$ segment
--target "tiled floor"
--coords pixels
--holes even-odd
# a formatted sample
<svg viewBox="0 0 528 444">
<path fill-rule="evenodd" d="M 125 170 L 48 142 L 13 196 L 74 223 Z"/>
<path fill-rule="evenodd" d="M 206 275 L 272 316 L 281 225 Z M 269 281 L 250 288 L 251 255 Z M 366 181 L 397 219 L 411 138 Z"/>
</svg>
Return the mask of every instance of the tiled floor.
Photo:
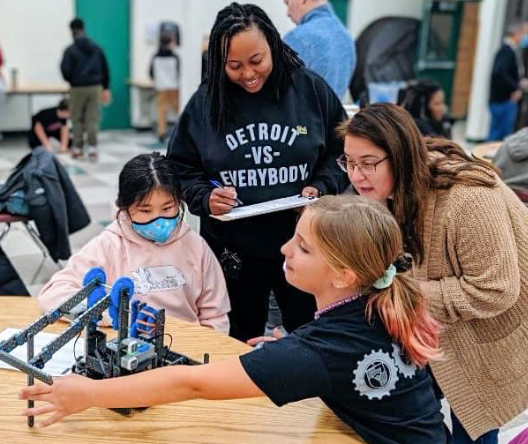
<svg viewBox="0 0 528 444">
<path fill-rule="evenodd" d="M 113 202 L 116 198 L 118 174 L 125 162 L 136 155 L 157 150 L 164 153 L 165 147 L 156 143 L 153 135 L 148 133 L 139 133 L 132 131 L 109 131 L 100 133 L 100 155 L 97 163 L 92 163 L 86 160 L 74 160 L 65 155 L 58 156 L 67 169 L 91 216 L 92 222 L 88 227 L 72 235 L 70 239 L 73 252 L 77 251 L 104 228 L 113 218 Z M 1 244 L 3 248 L 32 295 L 36 295 L 41 287 L 58 268 L 50 259 L 43 261 L 43 255 L 20 224 L 14 224 L 11 231 Z M 0 142 L 0 183 L 2 183 L 19 160 L 29 152 L 25 139 L 6 138 Z M 522 415 L 503 427 L 500 437 L 500 444 L 505 444 L 528 425 L 528 412 Z M 461 139 L 464 132 L 462 126 L 456 126 L 454 130 L 455 137 Z M 192 227 L 197 227 L 196 217 L 188 221 Z M 471 146 L 464 143 L 464 148 L 470 150 Z"/>
</svg>

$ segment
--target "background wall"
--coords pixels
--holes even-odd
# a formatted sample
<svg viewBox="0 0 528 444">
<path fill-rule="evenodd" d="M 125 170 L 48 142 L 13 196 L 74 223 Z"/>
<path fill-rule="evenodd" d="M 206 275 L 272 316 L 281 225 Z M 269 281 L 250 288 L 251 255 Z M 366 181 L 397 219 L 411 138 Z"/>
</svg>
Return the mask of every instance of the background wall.
<svg viewBox="0 0 528 444">
<path fill-rule="evenodd" d="M 130 127 L 130 97 L 128 81 L 130 77 L 130 5 L 129 0 L 75 0 L 75 15 L 84 21 L 85 29 L 87 36 L 103 48 L 107 60 L 110 76 L 109 86 L 112 96 L 111 103 L 101 108 L 100 129 L 122 129 Z"/>
<path fill-rule="evenodd" d="M 483 0 L 479 12 L 479 20 L 480 26 L 477 44 L 477 48 L 473 73 L 473 77 L 467 123 L 466 128 L 466 138 L 470 140 L 481 141 L 487 139 L 489 132 L 489 125 L 491 118 L 488 107 L 490 80 L 494 57 L 501 44 L 504 28 L 504 21 L 506 13 L 507 2 L 504 0 Z"/>
<path fill-rule="evenodd" d="M 230 4 L 231 0 L 131 0 L 132 21 L 131 26 L 132 51 L 131 58 L 131 75 L 133 79 L 139 81 L 148 79 L 148 69 L 151 57 L 157 48 L 156 42 L 151 39 L 152 33 L 161 21 L 173 21 L 180 25 L 181 46 L 179 52 L 182 61 L 181 80 L 181 103 L 185 104 L 198 86 L 201 79 L 201 55 L 204 36 L 208 35 L 219 10 Z M 293 22 L 286 16 L 286 7 L 283 0 L 253 0 L 252 2 L 265 10 L 277 28 L 281 35 L 294 27 Z"/>
<path fill-rule="evenodd" d="M 18 82 L 44 83 L 53 84 L 62 82 L 59 65 L 63 50 L 71 41 L 68 24 L 75 14 L 74 0 L 0 0 L 0 43 L 5 59 L 4 73 L 8 76 L 12 67 L 18 68 Z M 182 45 L 179 50 L 182 61 L 181 103 L 182 107 L 199 85 L 201 76 L 201 52 L 204 35 L 208 34 L 218 11 L 229 4 L 231 0 L 129 0 L 131 9 L 130 28 L 130 78 L 139 81 L 148 79 L 148 68 L 152 54 L 156 51 L 156 26 L 162 21 L 174 21 L 180 25 Z M 500 44 L 503 26 L 496 23 L 503 23 L 507 1 L 502 0 L 482 0 L 479 19 L 480 27 L 475 64 L 467 131 L 468 138 L 481 139 L 487 134 L 489 117 L 487 107 L 487 99 L 491 66 L 495 50 Z M 348 28 L 356 38 L 371 23 L 381 17 L 394 15 L 421 18 L 423 0 L 351 0 L 348 9 Z M 282 35 L 295 26 L 287 16 L 283 0 L 253 0 L 268 13 Z M 29 109 L 28 103 L 12 97 L 8 115 L 0 115 L 0 130 L 12 127 L 11 122 L 21 122 L 27 125 Z M 57 102 L 57 96 L 38 96 L 31 103 L 32 112 Z M 138 106 L 132 101 L 132 113 L 138 112 Z"/>
<path fill-rule="evenodd" d="M 368 25 L 380 18 L 390 16 L 396 16 L 411 17 L 420 19 L 422 15 L 423 0 L 376 0 L 372 1 L 364 0 L 352 0 L 348 10 L 348 28 L 356 39 Z"/>
<path fill-rule="evenodd" d="M 0 45 L 5 59 L 4 72 L 8 78 L 12 68 L 17 68 L 19 83 L 38 83 L 55 84 L 63 82 L 59 67 L 64 48 L 72 42 L 68 24 L 75 15 L 75 0 L 0 0 Z M 148 70 L 151 58 L 157 49 L 157 31 L 160 21 L 173 21 L 180 25 L 181 39 L 182 44 L 178 51 L 182 61 L 181 82 L 181 101 L 182 107 L 199 85 L 201 78 L 201 54 L 204 37 L 208 34 L 218 11 L 229 4 L 230 0 L 130 0 L 130 78 L 137 81 L 148 81 Z M 4 115 L 0 120 L 0 129 L 23 129 L 28 122 L 29 107 L 33 112 L 56 103 L 58 96 L 36 96 L 31 106 L 20 97 L 10 99 L 8 116 Z M 286 15 L 286 7 L 283 0 L 254 0 L 254 3 L 263 8 L 270 16 L 282 35 L 295 26 Z M 138 113 L 138 105 L 133 96 L 131 114 Z"/>
<path fill-rule="evenodd" d="M 158 26 L 161 21 L 170 21 L 178 23 L 182 29 L 185 12 L 185 0 L 131 0 L 131 55 L 130 59 L 131 67 L 131 75 L 133 79 L 140 81 L 148 79 L 148 70 L 151 58 L 157 49 L 157 34 Z M 186 34 L 186 31 L 180 29 L 181 34 Z M 185 37 L 181 36 L 183 41 Z"/>
<path fill-rule="evenodd" d="M 68 24 L 73 16 L 73 0 L 46 0 L 45 2 L 37 0 L 0 0 L 0 45 L 4 59 L 3 71 L 9 82 L 11 68 L 17 68 L 18 83 L 28 83 L 55 84 L 63 82 L 60 72 L 59 64 L 64 50 L 71 40 Z M 0 131 L 8 129 L 23 130 L 29 126 L 31 112 L 56 104 L 60 96 L 54 95 L 35 96 L 31 102 L 24 96 L 10 96 L 5 105 L 10 107 L 0 114 Z"/>
<path fill-rule="evenodd" d="M 62 82 L 59 65 L 65 47 L 71 43 L 71 37 L 68 25 L 73 15 L 74 6 L 72 0 L 0 0 L 0 44 L 5 60 L 4 73 L 9 74 L 10 68 L 14 67 L 18 69 L 18 82 L 58 83 Z"/>
</svg>

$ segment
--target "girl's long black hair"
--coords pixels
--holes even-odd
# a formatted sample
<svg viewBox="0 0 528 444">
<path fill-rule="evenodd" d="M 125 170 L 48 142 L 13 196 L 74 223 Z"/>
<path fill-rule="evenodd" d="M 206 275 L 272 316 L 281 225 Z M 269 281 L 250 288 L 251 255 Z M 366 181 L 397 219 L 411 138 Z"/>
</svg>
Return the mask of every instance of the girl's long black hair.
<svg viewBox="0 0 528 444">
<path fill-rule="evenodd" d="M 429 107 L 429 103 L 434 94 L 442 89 L 439 83 L 432 80 L 426 79 L 421 79 L 419 80 L 410 82 L 404 92 L 401 100 L 399 104 L 409 112 L 413 117 L 433 121 L 434 119 L 431 111 Z"/>
<path fill-rule="evenodd" d="M 229 80 L 225 72 L 225 67 L 231 38 L 240 32 L 244 31 L 255 25 L 264 35 L 271 50 L 273 69 L 267 82 L 272 82 L 271 86 L 277 99 L 282 95 L 292 78 L 293 71 L 304 64 L 295 52 L 283 42 L 279 33 L 266 13 L 260 7 L 250 4 L 241 5 L 237 3 L 233 3 L 219 12 L 212 28 L 209 46 L 207 77 L 207 97 L 210 102 L 210 117 L 213 127 L 218 131 L 222 131 L 225 127 L 226 115 L 230 105 L 230 95 L 226 90 L 226 85 Z"/>
<path fill-rule="evenodd" d="M 180 180 L 176 170 L 176 166 L 173 160 L 158 152 L 154 152 L 149 154 L 141 154 L 133 158 L 126 163 L 119 175 L 119 189 L 116 204 L 120 211 L 127 212 L 131 205 L 142 202 L 153 190 L 158 189 L 162 190 L 173 196 L 176 201 L 180 202 L 181 212 L 184 208 L 182 197 Z"/>
</svg>

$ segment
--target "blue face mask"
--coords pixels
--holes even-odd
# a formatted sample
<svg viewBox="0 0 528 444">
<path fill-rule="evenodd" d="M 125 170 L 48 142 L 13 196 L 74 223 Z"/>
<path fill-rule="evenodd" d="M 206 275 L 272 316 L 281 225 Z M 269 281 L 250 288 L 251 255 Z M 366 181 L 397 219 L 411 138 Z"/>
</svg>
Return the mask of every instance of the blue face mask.
<svg viewBox="0 0 528 444">
<path fill-rule="evenodd" d="M 528 48 L 528 34 L 524 34 L 519 41 L 519 47 L 523 49 Z"/>
<path fill-rule="evenodd" d="M 181 218 L 180 213 L 172 218 L 158 217 L 146 223 L 139 223 L 132 221 L 132 227 L 135 232 L 144 238 L 159 243 L 165 243 L 179 224 Z"/>
</svg>

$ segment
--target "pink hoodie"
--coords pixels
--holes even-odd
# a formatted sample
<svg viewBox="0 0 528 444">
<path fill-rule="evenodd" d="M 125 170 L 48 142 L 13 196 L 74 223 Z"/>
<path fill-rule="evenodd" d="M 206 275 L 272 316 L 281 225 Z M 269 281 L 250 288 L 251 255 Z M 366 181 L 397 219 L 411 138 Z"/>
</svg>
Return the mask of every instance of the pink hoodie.
<svg viewBox="0 0 528 444">
<path fill-rule="evenodd" d="M 119 221 L 115 221 L 100 234 L 70 258 L 66 267 L 55 274 L 42 289 L 38 297 L 40 307 L 45 311 L 57 306 L 80 289 L 84 275 L 91 267 L 101 267 L 105 270 L 108 286 L 121 276 L 128 276 L 134 281 L 135 291 L 133 298 L 142 300 L 155 308 L 164 308 L 167 315 L 211 327 L 218 331 L 228 333 L 229 329 L 228 313 L 230 308 L 226 285 L 220 265 L 206 242 L 183 221 L 165 244 L 155 243 L 145 239 L 134 232 L 126 215 L 122 215 Z"/>
</svg>

